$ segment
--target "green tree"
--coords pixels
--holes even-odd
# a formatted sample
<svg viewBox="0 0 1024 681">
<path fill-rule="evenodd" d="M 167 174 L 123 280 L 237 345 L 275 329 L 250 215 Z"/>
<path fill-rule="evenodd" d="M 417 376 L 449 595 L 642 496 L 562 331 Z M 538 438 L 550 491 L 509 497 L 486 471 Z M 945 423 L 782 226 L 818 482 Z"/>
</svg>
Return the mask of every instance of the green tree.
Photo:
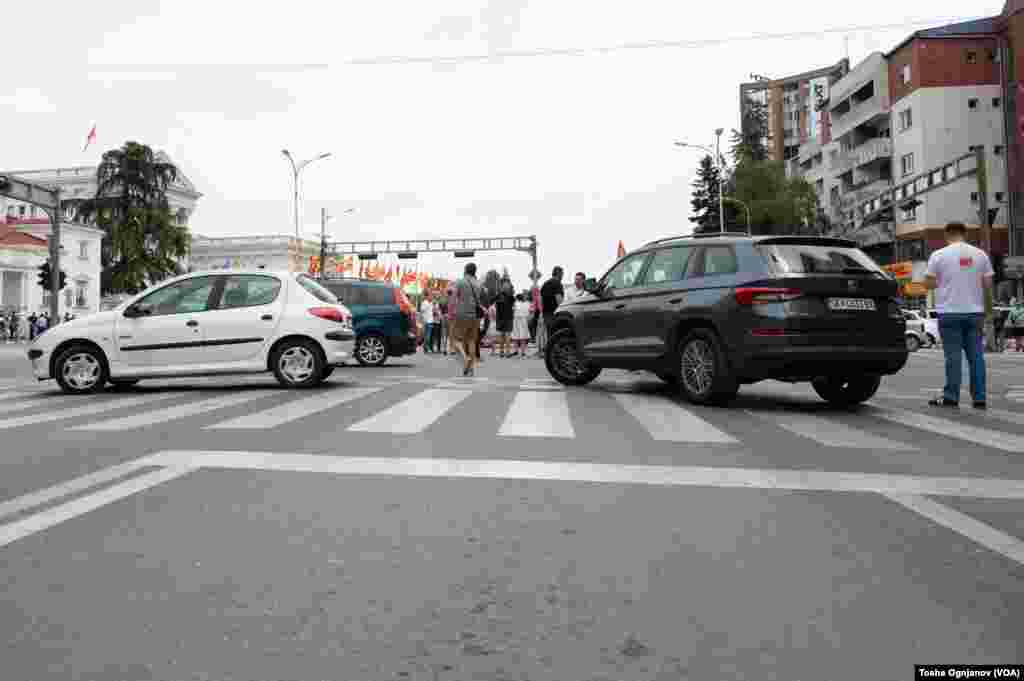
<svg viewBox="0 0 1024 681">
<path fill-rule="evenodd" d="M 802 178 L 786 178 L 782 162 L 756 161 L 746 158 L 737 163 L 733 175 L 734 195 L 750 207 L 752 232 L 756 234 L 800 234 L 817 233 L 818 200 L 814 187 Z"/>
<path fill-rule="evenodd" d="M 694 234 L 719 231 L 719 193 L 720 189 L 719 170 L 713 163 L 711 155 L 707 155 L 702 158 L 698 167 L 697 177 L 691 185 L 693 189 L 691 201 L 693 215 L 688 219 L 695 224 Z"/>
<path fill-rule="evenodd" d="M 182 272 L 178 259 L 188 255 L 190 240 L 187 227 L 175 223 L 166 196 L 167 188 L 177 179 L 177 170 L 173 164 L 161 162 L 149 146 L 129 141 L 120 148 L 105 152 L 97 171 L 97 190 L 94 197 L 83 202 L 78 209 L 78 219 L 92 223 L 104 231 L 101 252 L 101 289 L 104 294 L 138 291 L 162 279 Z"/>
</svg>

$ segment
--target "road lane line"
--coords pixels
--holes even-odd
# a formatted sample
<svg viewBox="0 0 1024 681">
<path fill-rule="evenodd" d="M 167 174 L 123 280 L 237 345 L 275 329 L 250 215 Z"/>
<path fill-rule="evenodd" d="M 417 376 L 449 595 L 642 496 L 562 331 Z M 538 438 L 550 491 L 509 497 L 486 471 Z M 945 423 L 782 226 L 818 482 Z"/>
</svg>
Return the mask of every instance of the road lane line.
<svg viewBox="0 0 1024 681">
<path fill-rule="evenodd" d="M 39 532 L 137 493 L 188 474 L 196 469 L 185 466 L 175 466 L 162 469 L 133 478 L 127 481 L 30 516 L 26 518 L 0 526 L 0 549 L 18 540 Z"/>
<path fill-rule="evenodd" d="M 472 394 L 472 390 L 427 389 L 411 397 L 349 427 L 347 431 L 404 434 L 421 433 L 447 412 Z"/>
<path fill-rule="evenodd" d="M 958 422 L 926 415 L 911 411 L 870 405 L 864 412 L 875 417 L 905 426 L 931 432 L 943 436 L 1016 454 L 1024 454 L 1024 436 L 1006 432 L 986 429 L 970 425 L 965 422 Z"/>
<path fill-rule="evenodd" d="M 921 515 L 967 538 L 1020 564 L 1024 564 L 1024 543 L 1018 539 L 959 511 L 930 499 L 921 496 L 898 494 L 886 494 L 884 496 Z"/>
<path fill-rule="evenodd" d="M 499 437 L 542 437 L 571 438 L 575 437 L 566 396 L 562 391 L 533 391 L 517 392 L 498 433 Z"/>
<path fill-rule="evenodd" d="M 38 424 L 99 414 L 117 409 L 133 407 L 181 397 L 183 393 L 170 393 L 135 397 L 131 398 L 121 397 L 90 403 L 85 406 L 67 409 L 62 409 L 46 413 L 40 413 L 0 420 L 0 430 Z M 82 396 L 83 401 L 90 398 Z"/>
<path fill-rule="evenodd" d="M 655 441 L 723 444 L 739 444 L 737 439 L 722 431 L 671 399 L 661 396 L 638 393 L 615 393 L 611 396 L 622 408 L 641 424 Z"/>
<path fill-rule="evenodd" d="M 82 398 L 79 396 L 69 396 L 43 397 L 27 399 L 23 396 L 15 398 L 6 398 L 0 399 L 0 413 L 7 413 L 27 410 L 35 407 L 63 405 L 76 400 L 81 404 Z"/>
<path fill-rule="evenodd" d="M 1024 500 L 1024 480 L 966 477 L 937 477 L 802 470 L 608 464 L 573 462 L 374 457 L 355 457 L 285 453 L 225 451 L 186 451 L 168 450 L 153 455 L 154 465 L 327 473 L 342 475 L 416 477 L 507 479 L 611 483 L 807 491 L 862 492 L 996 499 Z"/>
<path fill-rule="evenodd" d="M 349 402 L 356 401 L 380 391 L 384 388 L 333 389 L 328 391 L 319 391 L 311 396 L 295 400 L 264 410 L 245 415 L 208 426 L 206 430 L 217 429 L 267 429 L 277 427 L 289 422 L 321 412 Z"/>
<path fill-rule="evenodd" d="M 236 394 L 223 395 L 205 400 L 193 401 L 173 406 L 166 409 L 143 412 L 138 414 L 81 425 L 70 429 L 76 431 L 115 431 L 135 429 L 158 424 L 194 415 L 242 404 L 268 396 L 267 392 L 248 392 L 240 395 Z"/>
<path fill-rule="evenodd" d="M 918 451 L 917 447 L 851 427 L 836 421 L 808 414 L 777 410 L 758 412 L 747 410 L 747 413 L 770 421 L 775 425 L 798 436 L 806 438 L 828 447 L 842 447 L 860 449 L 904 451 Z"/>
<path fill-rule="evenodd" d="M 44 504 L 73 494 L 126 476 L 133 472 L 156 465 L 152 461 L 152 457 L 145 457 L 96 471 L 62 483 L 17 497 L 0 503 L 0 519 Z"/>
</svg>

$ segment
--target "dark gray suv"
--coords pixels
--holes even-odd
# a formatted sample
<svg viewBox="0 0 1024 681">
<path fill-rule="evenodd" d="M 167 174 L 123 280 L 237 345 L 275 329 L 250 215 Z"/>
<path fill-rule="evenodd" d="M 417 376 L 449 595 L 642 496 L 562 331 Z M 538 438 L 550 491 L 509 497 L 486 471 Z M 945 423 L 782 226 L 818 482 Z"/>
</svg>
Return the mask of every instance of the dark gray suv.
<svg viewBox="0 0 1024 681">
<path fill-rule="evenodd" d="M 740 385 L 771 379 L 793 382 L 810 381 L 819 396 L 832 403 L 849 406 L 868 400 L 876 393 L 882 376 L 897 373 L 908 362 L 904 318 L 898 303 L 898 284 L 852 241 L 825 237 L 763 236 L 728 233 L 668 238 L 653 242 L 619 260 L 599 281 L 586 280 L 584 297 L 558 308 L 545 354 L 549 374 L 565 385 L 583 385 L 595 379 L 603 368 L 649 370 L 680 389 L 685 399 L 698 404 L 724 404 L 734 398 Z"/>
</svg>

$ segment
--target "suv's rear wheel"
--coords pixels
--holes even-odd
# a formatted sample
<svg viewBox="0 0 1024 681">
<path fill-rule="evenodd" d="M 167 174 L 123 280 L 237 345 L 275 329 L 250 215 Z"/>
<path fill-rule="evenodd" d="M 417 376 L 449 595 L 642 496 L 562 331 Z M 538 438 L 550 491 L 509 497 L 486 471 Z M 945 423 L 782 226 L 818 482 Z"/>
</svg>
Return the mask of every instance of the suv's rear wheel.
<svg viewBox="0 0 1024 681">
<path fill-rule="evenodd" d="M 732 373 L 720 342 L 714 333 L 705 329 L 698 329 L 691 332 L 681 341 L 678 355 L 680 363 L 680 376 L 679 383 L 683 397 L 695 404 L 724 404 L 735 398 L 740 385 Z"/>
<path fill-rule="evenodd" d="M 881 383 L 881 376 L 870 376 L 846 377 L 822 377 L 812 381 L 812 387 L 823 399 L 837 406 L 853 406 L 866 401 L 875 395 Z"/>
<path fill-rule="evenodd" d="M 570 329 L 564 329 L 557 332 L 548 340 L 545 355 L 545 363 L 550 375 L 556 380 L 565 385 L 578 386 L 584 385 L 594 380 L 601 372 L 601 368 L 586 361 L 577 348 L 576 340 Z"/>
<path fill-rule="evenodd" d="M 358 363 L 364 366 L 380 366 L 384 364 L 388 356 L 387 344 L 383 336 L 376 334 L 368 334 L 357 339 L 355 350 L 355 355 Z"/>
</svg>

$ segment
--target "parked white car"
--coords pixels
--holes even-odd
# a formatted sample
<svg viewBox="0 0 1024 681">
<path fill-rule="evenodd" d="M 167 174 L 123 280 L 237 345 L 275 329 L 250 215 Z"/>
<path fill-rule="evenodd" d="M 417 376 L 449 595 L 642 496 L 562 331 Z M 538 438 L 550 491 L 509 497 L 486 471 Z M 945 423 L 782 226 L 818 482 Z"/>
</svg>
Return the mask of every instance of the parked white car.
<svg viewBox="0 0 1024 681">
<path fill-rule="evenodd" d="M 352 355 L 354 342 L 351 313 L 333 294 L 302 273 L 253 271 L 191 273 L 159 284 L 120 304 L 117 308 L 54 326 L 31 343 L 27 352 L 38 380 L 56 379 L 63 390 L 74 395 L 103 391 L 108 382 L 116 386 L 134 385 L 141 379 L 272 372 L 284 387 L 309 387 L 319 384 Z"/>
</svg>

